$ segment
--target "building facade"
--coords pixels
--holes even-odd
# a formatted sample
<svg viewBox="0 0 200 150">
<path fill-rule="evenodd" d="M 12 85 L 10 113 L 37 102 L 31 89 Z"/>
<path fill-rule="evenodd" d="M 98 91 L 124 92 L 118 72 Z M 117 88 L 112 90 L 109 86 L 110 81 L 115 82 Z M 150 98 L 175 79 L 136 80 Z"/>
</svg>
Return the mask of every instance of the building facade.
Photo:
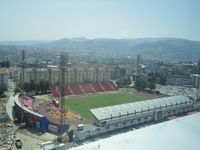
<svg viewBox="0 0 200 150">
<path fill-rule="evenodd" d="M 180 86 L 192 86 L 192 78 L 189 76 L 181 76 L 175 75 L 171 75 L 167 77 L 167 84 L 171 85 Z"/>
<path fill-rule="evenodd" d="M 131 65 L 122 65 L 118 66 L 114 66 L 96 67 L 69 67 L 69 68 L 65 70 L 65 84 L 74 84 L 85 83 L 106 82 L 112 80 L 116 80 L 122 77 L 127 76 L 132 76 L 134 71 L 135 66 Z M 3 84 L 8 85 L 8 79 L 15 79 L 13 80 L 19 83 L 29 83 L 33 80 L 35 83 L 39 83 L 42 79 L 43 80 L 49 81 L 52 85 L 58 84 L 61 78 L 60 75 L 60 68 L 56 67 L 40 68 L 24 68 L 24 70 L 21 68 L 16 68 L 13 67 L 9 68 L 0 68 L 0 84 Z M 23 73 L 24 71 L 24 75 L 23 77 Z"/>
<path fill-rule="evenodd" d="M 112 69 L 110 68 L 104 67 L 100 68 L 96 67 L 97 68 L 69 68 L 65 70 L 65 84 L 74 84 L 81 83 L 100 82 L 105 82 L 110 80 L 111 79 Z M 30 83 L 31 81 L 32 80 L 36 82 L 38 82 L 42 80 L 47 80 L 53 85 L 59 83 L 60 79 L 60 69 L 58 68 L 25 68 L 24 73 L 24 82 L 26 83 Z M 22 75 L 22 70 L 19 71 L 20 75 L 18 76 L 18 80 L 21 84 L 22 83 L 23 73 Z"/>
</svg>

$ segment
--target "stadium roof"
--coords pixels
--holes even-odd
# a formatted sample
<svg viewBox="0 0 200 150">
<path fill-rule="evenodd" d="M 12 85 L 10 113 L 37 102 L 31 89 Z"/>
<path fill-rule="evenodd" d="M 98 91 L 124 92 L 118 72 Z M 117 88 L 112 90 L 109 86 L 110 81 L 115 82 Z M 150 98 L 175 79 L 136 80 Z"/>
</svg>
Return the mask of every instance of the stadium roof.
<svg viewBox="0 0 200 150">
<path fill-rule="evenodd" d="M 108 138 L 93 142 L 70 149 L 71 150 L 112 150 L 110 149 L 117 150 L 123 150 L 121 149 L 128 150 L 183 150 L 199 150 L 200 148 L 199 140 L 200 138 L 200 113 L 195 113 L 197 114 L 194 114 L 182 117 L 172 120 L 153 125 L 125 133 L 116 135 Z"/>
<path fill-rule="evenodd" d="M 121 116 L 125 116 L 130 115 L 137 113 L 139 113 L 150 110 L 163 107 L 186 103 L 191 101 L 190 99 L 186 97 L 181 95 L 182 96 L 176 96 L 160 98 L 149 100 L 124 104 L 110 106 L 98 108 L 92 109 L 90 109 L 90 112 L 99 120 L 107 120 L 113 118 L 117 118 Z"/>
</svg>

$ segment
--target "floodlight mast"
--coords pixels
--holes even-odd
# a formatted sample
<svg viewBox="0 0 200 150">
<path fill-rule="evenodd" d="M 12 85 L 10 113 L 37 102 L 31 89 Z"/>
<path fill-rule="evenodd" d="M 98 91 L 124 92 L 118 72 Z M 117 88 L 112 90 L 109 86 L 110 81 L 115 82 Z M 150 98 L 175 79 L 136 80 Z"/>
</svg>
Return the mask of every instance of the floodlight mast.
<svg viewBox="0 0 200 150">
<path fill-rule="evenodd" d="M 22 65 L 21 63 L 22 71 L 22 76 L 21 83 L 24 88 L 24 77 L 25 63 L 25 50 L 23 48 L 22 53 Z M 24 90 L 24 89 L 23 88 L 23 90 Z"/>
<path fill-rule="evenodd" d="M 64 132 L 63 125 L 64 127 L 65 121 L 65 115 L 66 111 L 64 110 L 66 110 L 64 105 L 64 101 L 65 93 L 64 95 L 65 87 L 65 81 L 66 81 L 65 77 L 67 77 L 68 67 L 68 54 L 63 52 L 61 52 L 60 55 L 60 91 L 61 89 L 60 94 L 61 92 L 60 97 L 61 95 L 60 100 L 60 114 L 61 112 L 60 119 L 60 134 L 61 136 Z"/>
</svg>

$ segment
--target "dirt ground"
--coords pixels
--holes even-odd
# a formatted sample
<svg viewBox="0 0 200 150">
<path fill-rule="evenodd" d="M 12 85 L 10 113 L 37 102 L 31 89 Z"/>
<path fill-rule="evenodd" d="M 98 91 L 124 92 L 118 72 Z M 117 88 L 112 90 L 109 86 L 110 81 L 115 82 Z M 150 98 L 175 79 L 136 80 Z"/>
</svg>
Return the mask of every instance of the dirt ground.
<svg viewBox="0 0 200 150">
<path fill-rule="evenodd" d="M 139 92 L 135 91 L 137 92 L 133 92 L 134 95 L 141 96 L 145 98 L 145 100 L 153 99 L 157 98 L 160 98 L 161 96 L 157 94 L 153 94 L 145 92 Z"/>
<path fill-rule="evenodd" d="M 49 96 L 44 96 L 40 97 L 41 96 L 37 97 L 35 101 L 33 106 L 35 111 L 40 113 L 44 115 L 50 120 L 56 123 L 59 123 L 61 118 L 65 118 L 64 119 L 65 122 L 70 124 L 72 128 L 77 126 L 77 124 L 82 124 L 93 123 L 93 121 L 91 120 L 87 120 L 83 118 L 80 118 L 82 117 L 77 115 L 73 112 L 68 110 L 65 110 L 66 112 L 63 116 L 60 112 L 60 107 L 56 107 L 52 101 L 52 98 L 47 97 Z"/>
</svg>

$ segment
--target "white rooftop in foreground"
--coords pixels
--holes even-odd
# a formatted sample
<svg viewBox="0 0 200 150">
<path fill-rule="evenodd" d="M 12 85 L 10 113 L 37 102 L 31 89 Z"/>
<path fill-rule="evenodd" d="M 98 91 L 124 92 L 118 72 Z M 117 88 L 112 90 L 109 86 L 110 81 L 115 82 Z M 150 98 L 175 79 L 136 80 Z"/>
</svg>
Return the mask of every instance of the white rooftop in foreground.
<svg viewBox="0 0 200 150">
<path fill-rule="evenodd" d="M 195 113 L 197 114 L 194 114 L 182 117 L 172 120 L 153 125 L 125 133 L 113 136 L 108 138 L 93 142 L 70 149 L 71 150 L 113 150 L 111 149 L 118 150 L 154 150 L 200 150 L 200 146 L 199 142 L 200 136 L 200 113 Z"/>
</svg>

